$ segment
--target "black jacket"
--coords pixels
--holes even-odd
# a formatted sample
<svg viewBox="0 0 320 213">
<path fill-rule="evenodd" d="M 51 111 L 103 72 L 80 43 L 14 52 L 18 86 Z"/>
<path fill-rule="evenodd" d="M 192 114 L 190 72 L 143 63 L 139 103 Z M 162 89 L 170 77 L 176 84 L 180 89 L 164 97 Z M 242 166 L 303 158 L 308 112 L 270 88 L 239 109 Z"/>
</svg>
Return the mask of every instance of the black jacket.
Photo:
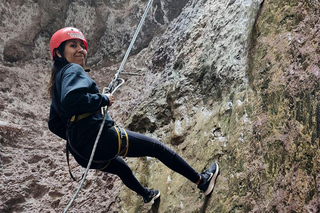
<svg viewBox="0 0 320 213">
<path fill-rule="evenodd" d="M 109 104 L 108 96 L 101 94 L 95 82 L 89 77 L 81 66 L 77 64 L 69 63 L 56 73 L 55 82 L 52 98 L 52 102 L 50 108 L 50 113 L 48 125 L 50 130 L 55 134 L 64 139 L 66 139 L 66 134 L 68 122 L 72 116 L 90 112 L 94 112 Z M 86 132 L 88 125 L 96 125 L 96 126 L 90 128 L 98 129 L 99 124 L 103 118 L 102 114 L 97 114 L 86 119 L 87 125 L 81 125 L 83 126 L 76 131 Z M 106 121 L 106 125 L 110 126 L 114 125 L 111 119 Z"/>
</svg>

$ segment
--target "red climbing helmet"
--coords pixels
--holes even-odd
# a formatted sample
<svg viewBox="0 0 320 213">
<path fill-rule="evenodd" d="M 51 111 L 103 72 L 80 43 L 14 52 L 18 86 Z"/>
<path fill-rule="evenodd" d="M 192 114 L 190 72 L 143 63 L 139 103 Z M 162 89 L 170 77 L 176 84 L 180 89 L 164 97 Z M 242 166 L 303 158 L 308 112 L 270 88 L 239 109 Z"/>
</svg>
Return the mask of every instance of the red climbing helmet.
<svg viewBox="0 0 320 213">
<path fill-rule="evenodd" d="M 59 47 L 61 43 L 67 40 L 74 39 L 79 39 L 83 41 L 85 46 L 86 50 L 88 50 L 88 47 L 87 42 L 84 36 L 81 31 L 75 28 L 71 27 L 67 27 L 63 28 L 54 33 L 50 41 L 50 50 L 53 61 L 54 59 L 54 54 L 55 56 L 54 49 L 55 49 Z"/>
</svg>

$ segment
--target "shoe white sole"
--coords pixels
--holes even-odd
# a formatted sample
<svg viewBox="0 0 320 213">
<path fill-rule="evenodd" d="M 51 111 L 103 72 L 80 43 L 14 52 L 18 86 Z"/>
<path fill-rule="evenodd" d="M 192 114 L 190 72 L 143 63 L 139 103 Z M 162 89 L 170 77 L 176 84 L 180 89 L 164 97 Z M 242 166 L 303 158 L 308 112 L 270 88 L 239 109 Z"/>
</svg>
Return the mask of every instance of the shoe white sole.
<svg viewBox="0 0 320 213">
<path fill-rule="evenodd" d="M 204 193 L 205 196 L 209 195 L 213 190 L 214 188 L 216 179 L 219 173 L 219 167 L 217 163 L 216 164 L 216 169 L 214 174 L 212 174 L 212 177 L 210 181 L 209 185 L 207 189 Z"/>
<path fill-rule="evenodd" d="M 150 205 L 154 204 L 154 201 L 160 197 L 160 190 L 159 193 L 155 196 L 151 199 L 153 200 L 151 200 L 147 203 L 144 204 L 146 205 Z"/>
</svg>

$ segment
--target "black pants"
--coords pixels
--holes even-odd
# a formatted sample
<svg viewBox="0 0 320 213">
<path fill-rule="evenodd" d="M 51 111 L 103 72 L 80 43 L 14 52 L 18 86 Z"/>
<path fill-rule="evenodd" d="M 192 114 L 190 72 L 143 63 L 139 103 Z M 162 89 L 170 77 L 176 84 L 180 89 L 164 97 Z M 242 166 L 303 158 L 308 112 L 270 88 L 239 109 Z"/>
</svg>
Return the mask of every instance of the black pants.
<svg viewBox="0 0 320 213">
<path fill-rule="evenodd" d="M 126 130 L 129 138 L 129 144 L 127 157 L 141 157 L 145 156 L 154 157 L 159 160 L 169 168 L 185 177 L 195 184 L 199 179 L 199 174 L 176 153 L 159 141 L 155 139 L 132 131 Z M 133 174 L 130 168 L 122 158 L 118 156 L 110 161 L 107 167 L 101 170 L 102 171 L 114 174 L 120 177 L 120 178 L 127 187 L 139 194 L 143 196 L 147 196 L 147 189 L 140 184 Z M 97 147 L 94 159 L 98 160 L 109 159 L 116 155 L 118 148 L 118 140 L 116 130 L 112 127 L 104 130 Z M 83 155 L 87 156 L 89 159 L 93 145 L 88 145 L 84 150 Z M 87 166 L 87 162 L 79 162 L 76 156 L 75 157 L 79 164 L 85 167 Z M 104 165 L 93 164 L 93 168 L 104 167 Z"/>
</svg>

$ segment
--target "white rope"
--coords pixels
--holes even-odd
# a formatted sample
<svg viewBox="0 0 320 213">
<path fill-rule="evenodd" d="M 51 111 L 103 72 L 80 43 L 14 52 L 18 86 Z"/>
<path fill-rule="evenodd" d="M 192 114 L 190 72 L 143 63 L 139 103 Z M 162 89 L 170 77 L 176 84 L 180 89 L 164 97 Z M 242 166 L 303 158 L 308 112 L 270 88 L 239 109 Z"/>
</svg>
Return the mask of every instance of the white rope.
<svg viewBox="0 0 320 213">
<path fill-rule="evenodd" d="M 153 1 L 154 0 L 149 0 L 148 5 L 147 5 L 144 13 L 139 23 L 135 32 L 128 48 L 123 59 L 117 72 L 114 78 L 109 85 L 107 89 L 106 86 L 103 90 L 103 93 L 109 93 L 112 88 L 124 66 L 125 63 L 129 55 L 137 37 L 140 30 L 144 22 L 147 15 L 149 9 Z M 108 90 L 110 91 L 107 91 Z"/>
<path fill-rule="evenodd" d="M 149 9 L 153 1 L 154 0 L 149 0 L 149 2 L 141 19 L 129 46 L 120 66 L 114 78 L 109 85 L 109 87 L 103 89 L 103 93 L 105 94 L 111 92 L 112 95 L 124 82 L 124 80 L 118 78 L 121 71 L 122 70 L 131 50 L 139 32 L 140 31 L 145 19 Z M 67 207 L 65 208 L 64 213 L 66 213 L 69 209 L 76 198 L 82 187 L 92 163 L 95 151 L 103 129 L 107 115 L 108 110 L 109 106 L 107 106 L 102 123 L 95 141 L 91 154 L 87 167 L 84 174 L 81 182 L 78 188 L 78 189 L 70 201 Z M 121 82 L 113 91 L 111 91 L 114 84 L 118 80 L 122 81 Z"/>
</svg>

